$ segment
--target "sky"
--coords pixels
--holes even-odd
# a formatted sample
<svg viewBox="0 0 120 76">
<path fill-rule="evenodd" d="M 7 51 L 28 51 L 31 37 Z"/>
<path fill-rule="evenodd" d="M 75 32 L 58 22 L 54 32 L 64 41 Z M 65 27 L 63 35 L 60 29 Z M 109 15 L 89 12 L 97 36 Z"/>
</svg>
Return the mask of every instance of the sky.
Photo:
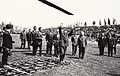
<svg viewBox="0 0 120 76">
<path fill-rule="evenodd" d="M 75 15 L 68 15 L 60 11 L 48 6 L 37 0 L 0 0 L 0 23 L 4 22 L 7 23 L 11 22 L 13 25 L 18 26 L 26 27 L 31 28 L 34 26 L 40 26 L 44 28 L 52 27 L 56 27 L 61 25 L 62 22 L 64 27 L 65 26 L 69 24 L 73 24 L 79 22 L 87 22 L 88 25 L 92 25 L 92 21 L 96 21 L 98 24 L 100 18 L 103 24 L 103 20 L 106 19 L 106 21 L 109 17 L 111 21 L 113 18 L 113 17 L 118 21 L 116 22 L 120 23 L 120 0 L 48 0 L 48 1 L 53 3 L 74 14 Z"/>
</svg>

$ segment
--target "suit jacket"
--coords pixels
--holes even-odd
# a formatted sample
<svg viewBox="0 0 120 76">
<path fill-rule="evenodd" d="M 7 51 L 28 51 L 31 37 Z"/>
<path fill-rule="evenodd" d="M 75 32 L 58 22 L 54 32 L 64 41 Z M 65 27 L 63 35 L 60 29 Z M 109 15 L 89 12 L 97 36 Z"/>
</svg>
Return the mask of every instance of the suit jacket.
<svg viewBox="0 0 120 76">
<path fill-rule="evenodd" d="M 26 33 L 25 32 L 21 32 L 20 37 L 21 40 L 26 40 Z"/>
<path fill-rule="evenodd" d="M 77 37 L 75 36 L 76 37 L 72 37 L 71 40 L 73 45 L 77 45 Z"/>
<path fill-rule="evenodd" d="M 36 39 L 36 43 L 37 45 L 41 45 L 42 43 L 42 34 L 39 30 L 36 34 L 35 39 Z"/>
<path fill-rule="evenodd" d="M 103 46 L 104 47 L 107 43 L 106 38 L 100 37 L 99 37 L 98 41 L 98 45 L 99 47 Z"/>
<path fill-rule="evenodd" d="M 31 37 L 31 32 L 28 32 L 26 35 L 27 41 L 31 41 L 32 40 Z"/>
<path fill-rule="evenodd" d="M 54 45 L 59 46 L 59 38 L 56 36 L 59 34 L 54 34 L 53 38 L 54 42 Z"/>
<path fill-rule="evenodd" d="M 3 34 L 3 47 L 5 47 L 11 49 L 12 49 L 13 45 L 12 47 L 12 41 L 13 43 L 12 38 L 9 32 L 7 31 L 6 30 Z"/>
<path fill-rule="evenodd" d="M 112 38 L 108 38 L 108 47 L 112 48 L 114 43 L 114 39 L 111 37 Z"/>
<path fill-rule="evenodd" d="M 82 47 L 86 47 L 87 45 L 87 38 L 84 36 L 80 37 L 78 37 L 78 39 L 77 43 L 80 49 L 81 46 Z"/>
<path fill-rule="evenodd" d="M 51 44 L 53 44 L 53 35 L 51 31 L 50 33 L 46 33 L 46 41 L 47 41 Z"/>
<path fill-rule="evenodd" d="M 36 37 L 37 31 L 34 31 L 34 29 L 31 33 L 31 41 L 36 41 Z"/>
<path fill-rule="evenodd" d="M 117 43 L 117 38 L 113 38 L 113 47 L 116 47 Z"/>
<path fill-rule="evenodd" d="M 68 36 L 63 34 L 64 33 L 61 33 L 60 46 L 62 46 L 64 50 L 65 49 L 69 46 Z"/>
</svg>

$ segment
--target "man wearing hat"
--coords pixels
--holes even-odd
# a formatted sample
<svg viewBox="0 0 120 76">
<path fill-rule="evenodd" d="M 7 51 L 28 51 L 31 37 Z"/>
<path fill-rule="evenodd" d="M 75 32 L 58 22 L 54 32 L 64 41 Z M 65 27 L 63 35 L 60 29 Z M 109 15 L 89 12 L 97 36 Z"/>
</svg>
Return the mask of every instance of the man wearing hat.
<svg viewBox="0 0 120 76">
<path fill-rule="evenodd" d="M 9 24 L 7 24 L 6 27 L 6 29 L 3 34 L 3 45 L 2 43 L 3 48 L 3 52 L 2 61 L 3 65 L 6 65 L 7 63 L 7 59 L 9 54 L 9 50 L 12 49 L 12 45 L 13 41 L 12 40 L 12 36 L 10 34 L 10 30 L 13 26 Z"/>
</svg>

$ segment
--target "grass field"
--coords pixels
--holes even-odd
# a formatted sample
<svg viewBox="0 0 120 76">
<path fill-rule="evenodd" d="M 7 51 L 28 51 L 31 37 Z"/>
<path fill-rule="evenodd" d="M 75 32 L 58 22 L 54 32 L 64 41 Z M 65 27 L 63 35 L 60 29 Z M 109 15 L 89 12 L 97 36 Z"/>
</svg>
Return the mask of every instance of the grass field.
<svg viewBox="0 0 120 76">
<path fill-rule="evenodd" d="M 65 66 L 62 66 L 62 65 L 52 70 L 46 74 L 45 73 L 40 75 L 41 74 L 37 75 L 34 76 L 120 76 L 120 50 L 119 52 L 120 48 L 118 44 L 117 47 L 117 54 L 112 57 L 108 57 L 107 55 L 109 54 L 107 54 L 108 50 L 106 46 L 105 51 L 105 52 L 104 56 L 99 56 L 99 51 L 97 45 L 97 43 L 95 42 L 88 42 L 88 47 L 87 45 L 84 59 L 78 59 L 78 53 L 79 53 L 77 50 L 77 54 L 74 56 L 71 55 L 71 42 L 69 42 L 69 46 L 66 52 L 66 54 L 65 61 L 70 62 L 70 64 Z M 25 54 L 26 52 L 28 53 L 32 53 L 32 49 L 31 51 L 29 51 L 26 49 L 15 49 L 16 47 L 20 47 L 20 42 L 19 35 L 12 35 L 13 39 L 15 42 L 14 47 L 12 54 L 13 55 L 9 57 L 8 62 L 16 61 L 20 62 L 19 61 L 23 60 L 23 61 L 25 60 L 26 61 L 30 59 L 36 59 L 47 58 L 43 55 L 41 58 L 40 56 L 34 57 L 35 56 Z M 45 53 L 46 46 L 45 39 L 43 40 L 43 44 L 42 48 L 44 53 Z M 0 54 L 0 61 L 1 63 L 1 58 L 2 54 Z"/>
</svg>

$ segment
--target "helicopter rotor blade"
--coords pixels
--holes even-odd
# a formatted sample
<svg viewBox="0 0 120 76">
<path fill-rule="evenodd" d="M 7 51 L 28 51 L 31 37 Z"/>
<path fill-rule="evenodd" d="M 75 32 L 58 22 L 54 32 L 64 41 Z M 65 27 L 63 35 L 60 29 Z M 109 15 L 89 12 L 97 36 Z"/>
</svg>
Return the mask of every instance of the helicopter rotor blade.
<svg viewBox="0 0 120 76">
<path fill-rule="evenodd" d="M 37 0 L 40 1 L 45 4 L 58 10 L 69 15 L 73 15 L 73 14 L 60 7 L 46 0 Z"/>
</svg>

